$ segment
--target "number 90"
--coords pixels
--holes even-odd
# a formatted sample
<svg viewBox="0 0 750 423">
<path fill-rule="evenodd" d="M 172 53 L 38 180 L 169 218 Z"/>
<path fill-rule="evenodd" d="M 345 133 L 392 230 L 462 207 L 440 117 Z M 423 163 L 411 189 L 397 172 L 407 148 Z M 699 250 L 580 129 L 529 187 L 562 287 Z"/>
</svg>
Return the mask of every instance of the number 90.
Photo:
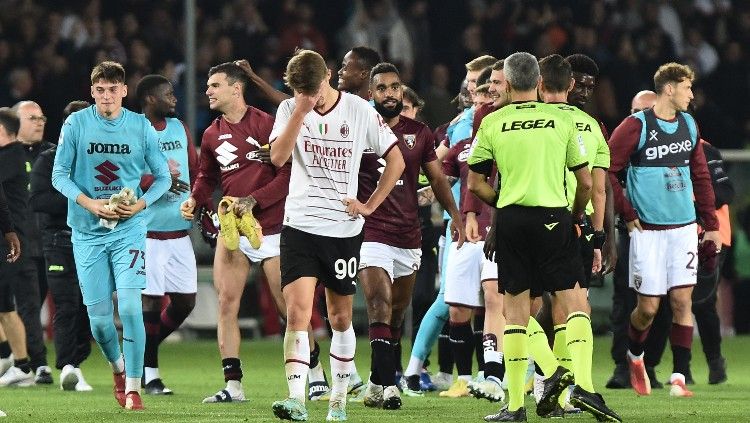
<svg viewBox="0 0 750 423">
<path fill-rule="evenodd" d="M 344 259 L 337 259 L 334 264 L 334 268 L 336 273 L 336 278 L 340 280 L 346 278 L 346 277 L 353 278 L 357 275 L 357 266 L 358 268 L 356 257 L 353 257 L 348 260 L 348 262 Z"/>
</svg>

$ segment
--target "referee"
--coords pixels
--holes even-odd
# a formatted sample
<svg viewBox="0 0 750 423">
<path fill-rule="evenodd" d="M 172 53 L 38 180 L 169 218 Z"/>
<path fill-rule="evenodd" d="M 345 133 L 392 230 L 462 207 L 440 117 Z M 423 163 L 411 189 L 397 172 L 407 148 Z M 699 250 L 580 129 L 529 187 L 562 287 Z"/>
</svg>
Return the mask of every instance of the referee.
<svg viewBox="0 0 750 423">
<path fill-rule="evenodd" d="M 523 406 L 524 382 L 528 357 L 526 328 L 530 314 L 530 296 L 546 291 L 556 294 L 566 309 L 569 346 L 575 373 L 591 366 L 593 340 L 586 296 L 579 283 L 584 277 L 581 259 L 577 251 L 577 236 L 573 224 L 582 217 L 591 195 L 592 181 L 587 165 L 585 147 L 569 114 L 552 105 L 537 102 L 537 89 L 541 80 L 538 62 L 530 53 L 518 52 L 506 58 L 504 70 L 511 104 L 485 117 L 478 131 L 469 161 L 470 171 L 468 178 L 468 188 L 484 202 L 498 209 L 496 238 L 499 286 L 504 295 L 506 324 L 503 340 L 509 396 L 509 402 L 499 413 L 485 417 L 486 421 L 526 421 L 526 412 Z M 559 395 L 573 380 L 573 374 L 559 366 L 556 372 L 545 381 L 544 392 L 537 406 L 537 415 L 546 415 L 553 409 Z M 571 403 L 593 413 L 599 421 L 620 421 L 620 417 L 607 408 L 601 396 L 577 386 L 571 395 Z M 565 186 L 565 174 L 568 169 L 574 172 L 577 184 L 572 213 L 567 209 L 568 203 Z M 495 162 L 501 179 L 500 191 L 496 192 L 485 180 Z"/>
</svg>

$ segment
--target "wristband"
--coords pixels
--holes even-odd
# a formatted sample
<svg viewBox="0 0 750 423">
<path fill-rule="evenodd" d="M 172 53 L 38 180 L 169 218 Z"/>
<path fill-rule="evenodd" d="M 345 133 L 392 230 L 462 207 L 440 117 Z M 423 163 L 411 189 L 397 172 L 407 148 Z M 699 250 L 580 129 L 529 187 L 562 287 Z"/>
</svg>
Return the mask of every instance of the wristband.
<svg viewBox="0 0 750 423">
<path fill-rule="evenodd" d="M 592 243 L 594 249 L 598 249 L 601 250 L 606 240 L 606 235 L 604 231 L 594 231 Z"/>
</svg>

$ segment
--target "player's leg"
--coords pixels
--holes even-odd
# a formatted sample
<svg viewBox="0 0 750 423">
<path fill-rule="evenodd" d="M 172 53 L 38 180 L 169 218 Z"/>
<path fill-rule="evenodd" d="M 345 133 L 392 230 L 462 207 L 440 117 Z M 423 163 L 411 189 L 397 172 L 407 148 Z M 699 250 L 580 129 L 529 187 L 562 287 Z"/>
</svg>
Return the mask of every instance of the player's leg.
<svg viewBox="0 0 750 423">
<path fill-rule="evenodd" d="M 694 302 L 692 307 L 699 333 L 703 350 L 709 369 L 708 384 L 717 384 L 725 382 L 727 378 L 726 373 L 726 362 L 721 351 L 721 343 L 722 339 L 721 334 L 720 320 L 717 310 L 717 290 L 715 289 L 711 295 L 702 302 L 698 303 Z M 718 286 L 721 272 L 726 254 L 726 250 L 722 249 L 719 258 L 719 263 L 712 275 L 714 286 Z M 703 277 L 699 271 L 698 277 Z"/>
<path fill-rule="evenodd" d="M 403 325 L 406 311 L 411 302 L 417 275 L 416 271 L 420 263 L 421 249 L 400 249 L 400 257 L 396 262 L 394 273 L 395 278 L 392 290 L 392 309 L 390 320 L 392 339 L 394 346 L 394 361 L 396 365 L 396 386 L 384 392 L 384 408 L 394 409 L 402 407 L 399 389 L 410 390 L 401 380 L 403 371 L 398 370 L 401 359 L 401 349 L 396 347 L 400 345 L 401 337 L 401 329 Z M 420 388 L 420 382 L 418 375 L 415 383 L 411 384 L 413 388 Z M 412 390 L 419 393 L 420 389 Z"/>
<path fill-rule="evenodd" d="M 331 338 L 330 357 L 330 368 L 332 380 L 331 395 L 327 420 L 346 420 L 345 407 L 350 375 L 354 362 L 356 343 L 355 334 L 351 322 L 352 317 L 353 293 L 345 293 L 341 294 L 336 290 L 328 288 L 326 292 L 328 315 L 333 333 Z"/>
<path fill-rule="evenodd" d="M 26 345 L 32 369 L 37 373 L 36 383 L 52 384 L 51 370 L 47 365 L 46 349 L 40 317 L 41 306 L 39 298 L 39 286 L 37 270 L 35 262 L 31 257 L 22 256 L 12 265 L 15 269 L 12 273 L 11 282 L 13 286 L 17 312 L 23 321 L 26 332 Z"/>
<path fill-rule="evenodd" d="M 8 339 L 2 326 L 2 319 L 0 316 L 0 377 L 13 365 L 12 358 L 12 351 Z M 4 302 L 2 299 L 5 294 L 1 284 L 0 286 L 0 310 L 4 310 L 8 308 L 8 306 L 3 304 L 11 303 L 12 299 Z M 0 313 L 4 313 L 4 311 L 0 311 Z"/>
<path fill-rule="evenodd" d="M 115 289 L 115 282 L 108 254 L 106 250 L 106 245 L 74 245 L 73 249 L 80 288 L 84 305 L 86 306 L 92 335 L 96 341 L 109 364 L 113 372 L 114 383 L 113 394 L 121 407 L 125 407 L 126 387 L 125 363 L 119 344 L 119 337 L 114 323 L 112 293 Z M 139 258 L 136 254 L 134 264 Z"/>
<path fill-rule="evenodd" d="M 484 380 L 468 384 L 471 394 L 478 398 L 485 398 L 494 402 L 503 400 L 505 396 L 501 386 L 505 373 L 502 348 L 502 336 L 497 336 L 503 332 L 505 325 L 505 320 L 503 308 L 503 297 L 499 292 L 497 276 L 497 264 L 485 258 L 482 267 L 482 286 L 485 309 L 485 315 L 482 340 L 484 360 Z"/>
<path fill-rule="evenodd" d="M 163 297 L 165 293 L 166 275 L 165 269 L 169 264 L 169 246 L 167 241 L 147 238 L 145 255 L 147 287 L 142 293 L 143 318 L 146 334 L 144 361 L 144 381 L 147 385 L 153 380 L 157 379 L 161 382 L 158 371 L 158 354 L 161 313 Z M 157 392 L 146 386 L 145 393 L 161 394 L 168 393 L 163 391 Z"/>
<path fill-rule="evenodd" d="M 6 347 L 11 351 L 12 355 L 6 350 L 5 358 L 0 361 L 1 368 L 0 377 L 0 386 L 14 385 L 19 386 L 29 386 L 34 384 L 34 373 L 30 366 L 30 362 L 26 346 L 26 336 L 24 324 L 15 309 L 13 285 L 12 281 L 14 268 L 13 264 L 2 262 L 0 266 L 0 323 L 4 329 L 7 343 Z"/>
<path fill-rule="evenodd" d="M 629 253 L 630 238 L 623 223 L 618 223 L 617 242 L 618 259 L 613 274 L 612 310 L 610 315 L 613 337 L 610 351 L 612 359 L 615 364 L 615 368 L 612 375 L 605 385 L 607 389 L 630 389 L 628 364 L 626 357 L 628 338 L 629 317 L 635 304 L 635 295 L 628 285 Z M 614 242 L 612 239 L 607 242 Z"/>
</svg>

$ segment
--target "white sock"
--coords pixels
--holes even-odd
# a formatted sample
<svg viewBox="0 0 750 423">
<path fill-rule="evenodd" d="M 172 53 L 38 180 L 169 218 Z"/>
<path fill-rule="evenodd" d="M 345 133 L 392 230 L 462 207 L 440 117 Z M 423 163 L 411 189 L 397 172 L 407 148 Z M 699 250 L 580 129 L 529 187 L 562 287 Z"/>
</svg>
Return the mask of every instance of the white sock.
<svg viewBox="0 0 750 423">
<path fill-rule="evenodd" d="M 408 364 L 404 374 L 405 377 L 419 374 L 423 366 L 424 361 L 414 356 L 411 356 Z"/>
<path fill-rule="evenodd" d="M 141 378 L 139 377 L 136 378 L 126 377 L 126 385 L 125 392 L 140 392 L 141 384 Z"/>
<path fill-rule="evenodd" d="M 146 384 L 150 383 L 152 380 L 160 378 L 159 369 L 157 368 L 148 367 L 144 367 L 144 379 Z"/>
<path fill-rule="evenodd" d="M 226 389 L 230 394 L 230 396 L 235 397 L 239 395 L 242 391 L 242 388 L 241 381 L 237 380 L 228 380 L 227 382 Z"/>
<path fill-rule="evenodd" d="M 285 368 L 290 398 L 294 398 L 304 403 L 306 398 L 305 389 L 309 367 L 310 350 L 307 331 L 286 331 L 284 339 L 284 348 Z"/>
<path fill-rule="evenodd" d="M 121 355 L 115 362 L 111 362 L 110 365 L 112 369 L 113 373 L 120 373 L 124 372 L 125 368 L 125 365 L 123 356 Z"/>
<path fill-rule="evenodd" d="M 472 381 L 472 375 L 459 375 L 458 378 L 459 379 L 469 382 Z"/>
<path fill-rule="evenodd" d="M 356 340 L 354 331 L 351 325 L 345 332 L 333 331 L 330 350 L 331 377 L 333 382 L 331 392 L 331 400 L 345 398 L 348 388 L 349 381 L 354 364 L 354 358 L 356 346 Z"/>
<path fill-rule="evenodd" d="M 310 382 L 321 382 L 325 380 L 325 377 L 322 365 L 320 361 L 319 361 L 316 367 L 312 368 L 309 369 L 308 377 Z"/>
<path fill-rule="evenodd" d="M 486 362 L 495 362 L 500 363 L 502 359 L 502 353 L 497 351 L 489 350 L 485 350 L 483 353 L 485 363 Z"/>
</svg>

